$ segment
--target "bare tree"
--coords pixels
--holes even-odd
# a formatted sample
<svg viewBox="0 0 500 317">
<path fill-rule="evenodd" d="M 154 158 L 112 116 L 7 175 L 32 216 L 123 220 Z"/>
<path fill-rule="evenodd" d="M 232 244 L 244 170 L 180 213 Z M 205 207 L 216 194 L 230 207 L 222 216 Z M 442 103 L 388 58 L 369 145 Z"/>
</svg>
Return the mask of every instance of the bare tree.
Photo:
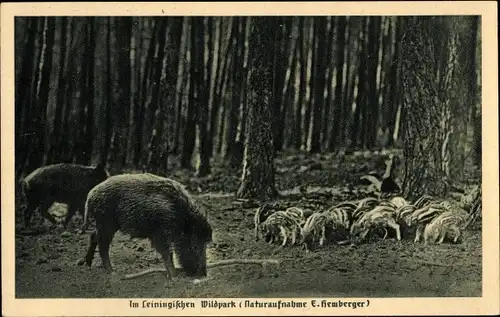
<svg viewBox="0 0 500 317">
<path fill-rule="evenodd" d="M 258 198 L 263 200 L 278 195 L 275 187 L 274 162 L 274 150 L 272 137 L 270 104 L 269 103 L 272 86 L 272 70 L 273 60 L 272 51 L 265 49 L 272 46 L 276 30 L 276 21 L 271 17 L 252 17 L 251 24 L 250 42 L 249 85 L 250 90 L 249 99 L 248 130 L 245 145 L 243 171 L 241 185 L 237 193 L 237 197 L 246 198 Z"/>
<path fill-rule="evenodd" d="M 109 150 L 111 143 L 111 135 L 113 127 L 112 124 L 112 113 L 113 105 L 112 84 L 111 51 L 111 17 L 108 16 L 106 26 L 106 75 L 105 80 L 107 93 L 106 94 L 105 118 L 104 123 L 104 141 L 100 153 L 100 157 L 99 162 L 105 166 L 107 162 L 108 158 Z"/>
<path fill-rule="evenodd" d="M 36 91 L 33 114 L 33 125 L 32 125 L 37 132 L 34 136 L 32 146 L 28 160 L 27 169 L 28 173 L 44 163 L 46 127 L 46 112 L 49 93 L 49 88 L 52 64 L 52 54 L 54 42 L 55 22 L 55 17 L 45 17 L 44 22 L 42 40 L 42 44 L 40 48 L 40 58 L 37 71 Z"/>
<path fill-rule="evenodd" d="M 337 59 L 336 68 L 337 68 L 335 89 L 333 119 L 333 124 L 331 136 L 328 145 L 330 151 L 333 151 L 340 140 L 344 126 L 345 117 L 344 110 L 343 82 L 345 57 L 344 54 L 346 26 L 346 17 L 338 17 L 337 42 Z"/>
<path fill-rule="evenodd" d="M 412 199 L 425 193 L 431 195 L 442 196 L 449 190 L 451 150 L 449 146 L 449 142 L 452 131 L 450 102 L 453 91 L 451 88 L 456 65 L 457 39 L 447 18 L 427 17 L 410 17 L 404 19 L 404 31 L 402 46 L 402 69 L 404 89 L 404 101 L 407 116 L 404 121 L 406 125 L 404 153 L 405 159 L 405 175 L 403 187 L 404 195 Z"/>
<path fill-rule="evenodd" d="M 205 76 L 205 67 L 204 58 L 205 54 L 204 31 L 204 23 L 203 18 L 197 17 L 192 20 L 193 23 L 191 32 L 193 59 L 195 73 L 193 77 L 194 86 L 193 88 L 196 92 L 197 116 L 197 123 L 199 135 L 199 152 L 200 158 L 197 170 L 198 176 L 202 177 L 208 175 L 210 172 L 210 151 L 208 139 L 209 137 L 207 119 L 208 121 L 208 103 L 209 99 L 208 90 L 206 89 L 204 80 Z"/>
<path fill-rule="evenodd" d="M 316 43 L 313 47 L 314 57 L 314 80 L 311 80 L 312 85 L 311 90 L 314 95 L 313 104 L 312 129 L 310 152 L 315 153 L 319 152 L 321 150 L 321 146 L 320 142 L 321 138 L 322 113 L 324 105 L 325 74 L 326 62 L 325 57 L 326 47 L 326 41 L 327 19 L 326 17 L 316 17 L 314 20 L 314 38 Z"/>
</svg>

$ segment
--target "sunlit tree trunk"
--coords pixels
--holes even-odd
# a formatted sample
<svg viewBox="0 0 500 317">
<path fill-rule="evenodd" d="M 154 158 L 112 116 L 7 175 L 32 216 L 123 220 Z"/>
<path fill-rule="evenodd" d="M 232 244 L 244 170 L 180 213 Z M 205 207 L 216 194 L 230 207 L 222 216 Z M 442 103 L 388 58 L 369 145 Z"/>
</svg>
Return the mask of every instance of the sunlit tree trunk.
<svg viewBox="0 0 500 317">
<path fill-rule="evenodd" d="M 424 194 L 439 196 L 445 195 L 449 188 L 451 155 L 450 138 L 453 131 L 452 122 L 451 103 L 453 91 L 452 87 L 456 68 L 457 38 L 452 30 L 447 18 L 442 19 L 435 17 L 410 17 L 404 19 L 404 34 L 402 44 L 402 68 L 404 91 L 404 104 L 406 116 L 403 121 L 406 126 L 404 147 L 405 169 L 403 189 L 404 195 L 410 199 L 414 199 Z"/>
</svg>

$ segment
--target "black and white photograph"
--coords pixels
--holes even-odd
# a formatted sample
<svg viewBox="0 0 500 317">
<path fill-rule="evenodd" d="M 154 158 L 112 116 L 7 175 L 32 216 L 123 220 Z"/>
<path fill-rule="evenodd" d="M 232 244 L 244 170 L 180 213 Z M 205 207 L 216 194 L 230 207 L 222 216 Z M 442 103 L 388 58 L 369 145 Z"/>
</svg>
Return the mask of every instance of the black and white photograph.
<svg viewBox="0 0 500 317">
<path fill-rule="evenodd" d="M 119 308 L 165 308 L 165 314 L 174 314 L 169 299 L 203 299 L 196 309 L 217 308 L 224 315 L 222 298 L 249 299 L 239 304 L 241 309 L 267 308 L 269 315 L 281 314 L 276 308 L 312 309 L 316 313 L 336 314 L 335 308 L 348 307 L 350 313 L 363 313 L 373 298 L 484 298 L 485 227 L 498 222 L 498 174 L 487 192 L 484 177 L 498 172 L 498 152 L 497 133 L 485 144 L 485 119 L 497 131 L 498 96 L 485 96 L 483 72 L 490 66 L 484 58 L 483 33 L 486 26 L 482 14 L 294 14 L 173 14 L 165 10 L 136 15 L 124 9 L 122 14 L 39 14 L 13 15 L 12 60 L 12 115 L 1 120 L 10 120 L 12 145 L 2 156 L 12 155 L 9 183 L 2 177 L 2 202 L 6 185 L 13 204 L 2 206 L 2 228 L 11 226 L 13 299 L 125 299 Z M 494 226 L 493 241 L 498 241 L 498 225 Z M 280 299 L 279 305 L 263 303 L 270 299 Z"/>
</svg>

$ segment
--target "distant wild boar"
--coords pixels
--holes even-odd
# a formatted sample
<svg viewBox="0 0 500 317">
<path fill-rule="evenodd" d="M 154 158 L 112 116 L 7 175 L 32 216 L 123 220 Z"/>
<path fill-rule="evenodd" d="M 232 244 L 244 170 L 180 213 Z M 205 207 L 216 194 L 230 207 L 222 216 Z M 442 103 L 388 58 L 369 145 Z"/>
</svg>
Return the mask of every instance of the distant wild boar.
<svg viewBox="0 0 500 317">
<path fill-rule="evenodd" d="M 99 164 L 95 167 L 64 163 L 41 167 L 37 169 L 23 179 L 21 182 L 26 200 L 26 206 L 24 210 L 24 221 L 25 227 L 29 227 L 32 216 L 35 210 L 39 209 L 42 217 L 41 220 L 48 219 L 52 224 L 56 224 L 56 220 L 52 215 L 48 213 L 48 210 L 54 202 L 64 203 L 68 205 L 68 211 L 63 224 L 66 228 L 77 209 L 83 214 L 84 210 L 84 205 L 89 191 L 95 186 L 108 178 L 108 174 L 103 165 Z"/>
</svg>

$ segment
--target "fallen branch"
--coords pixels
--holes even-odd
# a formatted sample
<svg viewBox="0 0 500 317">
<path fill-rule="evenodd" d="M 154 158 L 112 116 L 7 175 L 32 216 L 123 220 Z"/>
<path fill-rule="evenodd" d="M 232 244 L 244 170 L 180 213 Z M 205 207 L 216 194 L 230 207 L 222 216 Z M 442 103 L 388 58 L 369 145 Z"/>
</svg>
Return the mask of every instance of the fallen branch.
<svg viewBox="0 0 500 317">
<path fill-rule="evenodd" d="M 238 264 L 243 264 L 260 265 L 264 266 L 266 264 L 274 264 L 278 265 L 280 263 L 276 260 L 266 259 L 260 260 L 262 259 L 231 259 L 229 260 L 223 260 L 207 264 L 207 268 L 212 268 L 216 267 L 223 266 Z"/>
<path fill-rule="evenodd" d="M 265 260 L 253 259 L 232 259 L 228 260 L 223 260 L 207 264 L 207 268 L 212 268 L 237 264 L 245 264 L 266 266 L 268 264 L 274 264 L 278 265 L 280 263 L 276 260 L 264 259 Z M 163 268 L 153 268 L 140 272 L 126 275 L 121 279 L 126 280 L 137 278 L 143 276 L 149 275 L 155 273 L 165 273 L 167 269 Z"/>
</svg>

